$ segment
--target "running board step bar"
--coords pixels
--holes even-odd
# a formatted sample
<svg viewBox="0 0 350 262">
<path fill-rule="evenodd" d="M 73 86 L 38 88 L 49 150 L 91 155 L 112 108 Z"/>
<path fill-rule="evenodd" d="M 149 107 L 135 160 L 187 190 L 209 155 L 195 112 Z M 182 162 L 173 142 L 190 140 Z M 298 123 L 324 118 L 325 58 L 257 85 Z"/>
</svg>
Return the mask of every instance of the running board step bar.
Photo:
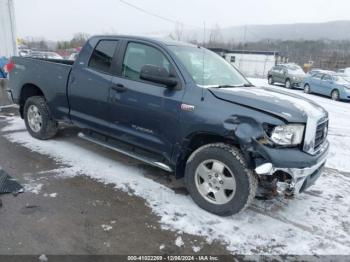
<svg viewBox="0 0 350 262">
<path fill-rule="evenodd" d="M 143 162 L 155 167 L 157 167 L 165 171 L 169 172 L 173 172 L 172 168 L 165 164 L 149 157 L 146 157 L 130 150 L 123 149 L 119 147 L 116 145 L 112 145 L 106 142 L 99 139 L 80 132 L 77 137 L 79 137 L 90 142 L 97 144 L 104 147 L 108 148 L 117 152 L 125 155 Z"/>
</svg>

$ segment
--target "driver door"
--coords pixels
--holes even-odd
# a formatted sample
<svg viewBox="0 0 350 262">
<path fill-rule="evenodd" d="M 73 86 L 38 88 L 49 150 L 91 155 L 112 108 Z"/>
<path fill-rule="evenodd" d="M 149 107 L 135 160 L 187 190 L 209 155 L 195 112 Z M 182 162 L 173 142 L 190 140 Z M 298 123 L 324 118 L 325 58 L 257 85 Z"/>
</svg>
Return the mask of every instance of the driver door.
<svg viewBox="0 0 350 262">
<path fill-rule="evenodd" d="M 141 68 L 145 65 L 153 65 L 160 66 L 170 71 L 172 66 L 167 57 L 161 50 L 154 46 L 138 42 L 128 42 L 125 48 L 123 59 L 121 63 L 119 75 L 112 78 L 112 87 L 110 91 L 110 112 L 112 136 L 117 137 L 121 137 L 123 141 L 130 143 L 153 152 L 169 156 L 171 153 L 175 138 L 174 130 L 178 129 L 179 120 L 182 96 L 182 90 L 170 90 L 165 85 L 148 82 L 140 79 L 140 74 Z M 169 102 L 173 107 L 169 107 Z"/>
</svg>

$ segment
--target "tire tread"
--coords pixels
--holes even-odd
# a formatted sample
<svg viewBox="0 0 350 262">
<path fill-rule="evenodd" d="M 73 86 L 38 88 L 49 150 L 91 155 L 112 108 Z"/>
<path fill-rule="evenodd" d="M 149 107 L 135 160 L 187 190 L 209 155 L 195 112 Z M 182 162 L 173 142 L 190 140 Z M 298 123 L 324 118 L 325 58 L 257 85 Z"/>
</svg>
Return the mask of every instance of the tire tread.
<svg viewBox="0 0 350 262">
<path fill-rule="evenodd" d="M 238 214 L 242 212 L 251 204 L 255 197 L 258 184 L 258 180 L 256 176 L 253 171 L 247 168 L 247 165 L 241 152 L 239 149 L 233 146 L 223 143 L 214 143 L 212 144 L 208 144 L 201 147 L 194 151 L 189 158 L 188 157 L 187 164 L 188 164 L 193 160 L 198 153 L 208 148 L 219 148 L 228 152 L 244 167 L 244 172 L 248 178 L 249 184 L 249 194 L 245 204 L 240 210 L 240 211 L 234 214 Z M 224 213 L 220 215 L 226 216 L 230 214 L 229 210 L 226 214 Z"/>
</svg>

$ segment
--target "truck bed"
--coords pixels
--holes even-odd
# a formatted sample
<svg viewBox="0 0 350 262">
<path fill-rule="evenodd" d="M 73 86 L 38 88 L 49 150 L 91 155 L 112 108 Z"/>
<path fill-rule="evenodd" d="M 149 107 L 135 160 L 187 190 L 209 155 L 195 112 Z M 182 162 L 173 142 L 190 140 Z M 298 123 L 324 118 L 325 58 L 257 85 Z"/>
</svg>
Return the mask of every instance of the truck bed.
<svg viewBox="0 0 350 262">
<path fill-rule="evenodd" d="M 12 91 L 12 96 L 17 99 L 21 97 L 22 86 L 30 84 L 41 88 L 51 108 L 57 109 L 53 113 L 57 119 L 59 119 L 68 113 L 69 109 L 68 102 L 66 94 L 66 90 L 69 77 L 74 61 L 66 60 L 43 59 L 26 57 L 13 57 L 12 60 L 15 65 L 13 72 L 14 78 L 13 76 L 10 82 L 10 87 Z"/>
</svg>

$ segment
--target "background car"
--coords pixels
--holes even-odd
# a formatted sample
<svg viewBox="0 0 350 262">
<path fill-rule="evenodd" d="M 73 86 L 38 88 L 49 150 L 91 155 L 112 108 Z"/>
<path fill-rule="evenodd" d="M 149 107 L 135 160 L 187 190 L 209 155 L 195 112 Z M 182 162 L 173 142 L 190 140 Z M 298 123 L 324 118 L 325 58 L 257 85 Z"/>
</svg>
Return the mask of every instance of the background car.
<svg viewBox="0 0 350 262">
<path fill-rule="evenodd" d="M 333 71 L 325 70 L 317 68 L 311 70 L 307 73 L 308 77 L 309 75 L 313 75 L 317 73 L 321 73 L 328 74 L 326 73 L 331 74 L 335 74 L 335 72 Z"/>
<path fill-rule="evenodd" d="M 33 51 L 30 53 L 30 57 L 37 58 L 54 59 L 61 60 L 64 58 L 58 54 L 54 52 L 35 51 Z"/>
<path fill-rule="evenodd" d="M 350 67 L 348 68 L 346 68 L 337 70 L 337 73 L 344 74 L 348 76 L 350 76 Z"/>
<path fill-rule="evenodd" d="M 306 77 L 303 84 L 305 93 L 312 93 L 319 94 L 331 97 L 332 99 L 337 101 L 340 100 L 350 101 L 350 77 L 345 75 L 325 73 L 317 73 Z"/>
<path fill-rule="evenodd" d="M 294 87 L 299 88 L 297 87 L 301 87 L 301 83 L 302 83 L 306 75 L 302 68 L 298 65 L 294 64 L 285 64 L 281 65 L 277 65 L 272 68 L 268 73 L 268 81 L 271 86 L 275 83 L 280 83 L 284 84 L 286 88 L 290 89 Z"/>
<path fill-rule="evenodd" d="M 68 60 L 75 61 L 79 53 L 75 52 L 71 54 L 68 58 Z"/>
</svg>

